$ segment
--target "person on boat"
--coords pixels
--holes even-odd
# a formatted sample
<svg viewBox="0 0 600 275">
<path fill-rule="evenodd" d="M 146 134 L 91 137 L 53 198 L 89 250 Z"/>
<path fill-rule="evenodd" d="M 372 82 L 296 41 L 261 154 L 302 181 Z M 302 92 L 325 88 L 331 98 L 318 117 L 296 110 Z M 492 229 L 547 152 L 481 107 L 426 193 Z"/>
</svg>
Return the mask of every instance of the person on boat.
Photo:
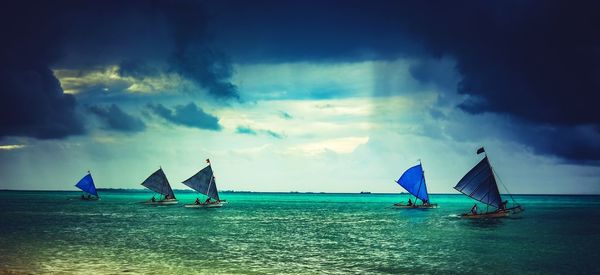
<svg viewBox="0 0 600 275">
<path fill-rule="evenodd" d="M 167 195 L 169 194 L 165 195 L 164 200 L 165 200 L 169 199 L 169 195 Z"/>
<path fill-rule="evenodd" d="M 423 200 L 423 204 L 424 206 L 428 206 L 429 204 L 428 200 Z"/>
<path fill-rule="evenodd" d="M 409 198 L 407 205 L 410 206 L 414 205 L 413 204 L 411 199 Z"/>
<path fill-rule="evenodd" d="M 477 213 L 477 204 L 473 204 L 475 205 L 471 208 L 471 214 L 476 215 Z"/>
<path fill-rule="evenodd" d="M 211 204 L 211 198 L 210 197 L 206 199 L 204 203 L 205 204 Z"/>
<path fill-rule="evenodd" d="M 506 210 L 508 202 L 508 200 L 504 200 L 506 201 L 503 201 L 499 210 Z"/>
<path fill-rule="evenodd" d="M 151 200 L 153 202 L 157 201 L 156 200 L 154 195 Z"/>
<path fill-rule="evenodd" d="M 195 201 L 195 204 L 198 205 L 200 204 L 199 198 L 198 197 Z"/>
<path fill-rule="evenodd" d="M 91 199 L 91 195 L 88 194 L 87 199 Z"/>
</svg>

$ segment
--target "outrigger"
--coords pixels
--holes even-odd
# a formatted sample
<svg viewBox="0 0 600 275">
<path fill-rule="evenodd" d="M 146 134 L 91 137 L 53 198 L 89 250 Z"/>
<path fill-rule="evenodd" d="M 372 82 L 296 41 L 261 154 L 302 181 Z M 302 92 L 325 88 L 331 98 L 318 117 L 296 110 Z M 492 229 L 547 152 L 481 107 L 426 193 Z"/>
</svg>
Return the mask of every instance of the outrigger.
<svg viewBox="0 0 600 275">
<path fill-rule="evenodd" d="M 475 204 L 469 213 L 460 214 L 460 218 L 469 218 L 473 219 L 488 218 L 499 218 L 506 217 L 523 212 L 525 209 L 518 204 L 506 189 L 513 203 L 513 207 L 507 207 L 508 201 L 502 201 L 498 187 L 495 174 L 483 147 L 477 149 L 477 154 L 485 153 L 485 157 L 460 180 L 454 188 L 467 196 L 496 209 L 489 212 L 487 208 L 485 212 L 481 213 L 477 211 L 477 204 Z"/>
<path fill-rule="evenodd" d="M 396 183 L 397 183 L 405 189 L 411 194 L 416 197 L 415 198 L 414 204 L 410 198 L 409 199 L 407 204 L 397 203 L 393 205 L 398 208 L 409 209 L 427 209 L 436 208 L 439 206 L 436 204 L 430 204 L 425 179 L 424 173 L 421 163 L 419 159 L 419 164 L 410 168 L 404 172 Z M 421 200 L 423 204 L 417 204 L 417 199 Z"/>
</svg>

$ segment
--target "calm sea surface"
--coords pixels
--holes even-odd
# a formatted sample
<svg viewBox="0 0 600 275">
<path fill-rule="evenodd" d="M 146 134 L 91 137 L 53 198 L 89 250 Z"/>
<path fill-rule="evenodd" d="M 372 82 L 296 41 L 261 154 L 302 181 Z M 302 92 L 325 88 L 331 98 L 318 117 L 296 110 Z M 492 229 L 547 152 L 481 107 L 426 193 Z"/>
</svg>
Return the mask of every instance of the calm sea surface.
<svg viewBox="0 0 600 275">
<path fill-rule="evenodd" d="M 422 210 L 402 210 L 392 208 L 392 203 L 408 199 L 406 195 L 231 193 L 221 194 L 230 203 L 219 209 L 186 209 L 182 205 L 194 201 L 196 194 L 179 194 L 180 205 L 156 207 L 137 203 L 151 198 L 150 192 L 101 192 L 102 200 L 95 202 L 77 201 L 78 192 L 31 192 L 1 191 L 0 196 L 0 272 L 65 273 L 227 273 L 355 273 L 417 273 L 532 273 L 547 274 L 600 273 L 600 196 L 514 196 L 527 209 L 520 217 L 495 220 L 461 220 L 455 215 L 469 209 L 474 202 L 462 195 L 431 195 L 431 201 L 440 204 L 440 209 Z"/>
</svg>

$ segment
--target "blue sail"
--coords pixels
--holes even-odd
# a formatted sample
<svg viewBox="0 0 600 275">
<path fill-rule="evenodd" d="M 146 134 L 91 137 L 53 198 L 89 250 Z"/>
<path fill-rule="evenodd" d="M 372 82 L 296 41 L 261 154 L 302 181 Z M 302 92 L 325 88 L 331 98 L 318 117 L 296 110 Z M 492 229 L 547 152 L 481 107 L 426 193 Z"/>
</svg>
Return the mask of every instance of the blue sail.
<svg viewBox="0 0 600 275">
<path fill-rule="evenodd" d="M 460 192 L 468 196 L 485 204 L 498 208 L 501 206 L 501 198 L 495 178 L 487 156 L 486 156 L 460 180 L 454 188 Z"/>
<path fill-rule="evenodd" d="M 421 164 L 415 166 L 410 168 L 404 172 L 397 182 L 401 186 L 405 189 L 411 194 L 423 201 L 429 201 L 424 175 Z"/>
<path fill-rule="evenodd" d="M 98 194 L 92 177 L 91 174 L 88 174 L 82 178 L 75 186 L 87 193 L 98 197 Z"/>
</svg>

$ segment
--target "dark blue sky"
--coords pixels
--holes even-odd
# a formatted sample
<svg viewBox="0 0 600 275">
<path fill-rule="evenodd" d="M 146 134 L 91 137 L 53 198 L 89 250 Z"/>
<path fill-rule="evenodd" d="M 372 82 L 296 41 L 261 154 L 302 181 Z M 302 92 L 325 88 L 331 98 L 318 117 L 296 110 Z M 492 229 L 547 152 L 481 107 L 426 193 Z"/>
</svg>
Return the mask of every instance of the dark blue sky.
<svg viewBox="0 0 600 275">
<path fill-rule="evenodd" d="M 489 138 L 521 146 L 530 154 L 581 167 L 591 167 L 596 175 L 600 160 L 600 37 L 600 4 L 595 1 L 195 1 L 14 1 L 6 3 L 0 14 L 3 42 L 0 46 L 0 145 L 71 141 L 75 138 L 90 139 L 103 131 L 113 138 L 154 132 L 153 123 L 160 121 L 164 127 L 188 127 L 225 135 L 256 136 L 266 140 L 276 136 L 281 140 L 291 140 L 284 129 L 252 128 L 247 125 L 223 125 L 231 108 L 241 113 L 254 104 L 275 100 L 340 100 L 356 98 L 419 97 L 434 89 L 436 98 L 422 113 L 433 123 L 418 131 L 421 136 L 443 138 L 448 142 L 483 144 Z M 318 77 L 321 69 L 331 72 L 337 68 L 359 71 L 351 64 L 369 66 L 369 85 L 352 84 L 364 75 Z M 390 118 L 402 120 L 405 114 L 387 113 Z M 10 162 L 14 159 L 5 153 L 0 162 Z M 278 114 L 289 112 L 281 108 L 273 107 Z M 269 84 L 275 78 L 288 81 Z M 411 121 L 422 118 L 416 114 Z"/>
</svg>

